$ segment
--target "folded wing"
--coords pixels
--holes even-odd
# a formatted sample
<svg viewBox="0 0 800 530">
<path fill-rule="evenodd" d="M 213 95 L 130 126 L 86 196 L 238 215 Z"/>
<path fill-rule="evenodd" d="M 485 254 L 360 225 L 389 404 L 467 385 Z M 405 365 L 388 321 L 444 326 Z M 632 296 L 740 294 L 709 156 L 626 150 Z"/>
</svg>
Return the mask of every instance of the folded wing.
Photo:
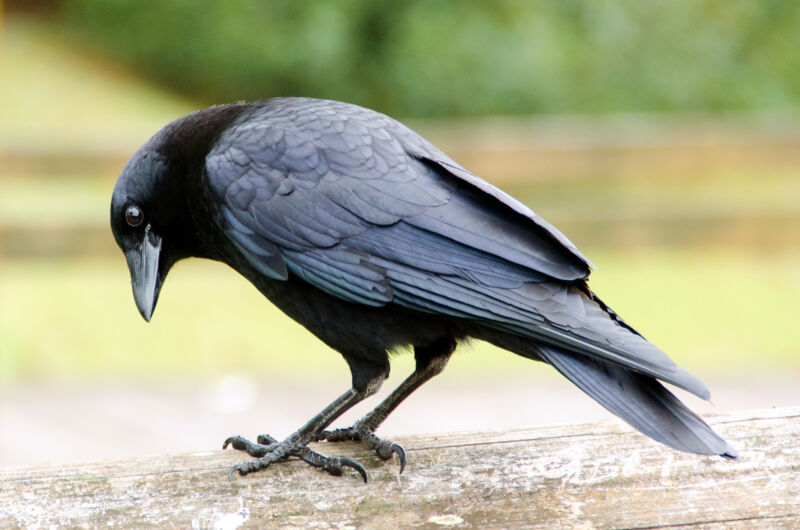
<svg viewBox="0 0 800 530">
<path fill-rule="evenodd" d="M 222 137 L 207 157 L 206 171 L 209 187 L 223 203 L 216 221 L 246 259 L 265 275 L 280 280 L 293 274 L 324 291 L 350 302 L 372 306 L 397 304 L 420 311 L 462 318 L 571 352 L 598 359 L 667 381 L 706 398 L 709 392 L 701 382 L 676 366 L 664 353 L 617 320 L 580 286 L 589 273 L 589 263 L 568 239 L 519 202 L 464 170 L 412 131 L 382 115 L 345 104 L 312 100 L 272 100 L 256 106 Z"/>
</svg>

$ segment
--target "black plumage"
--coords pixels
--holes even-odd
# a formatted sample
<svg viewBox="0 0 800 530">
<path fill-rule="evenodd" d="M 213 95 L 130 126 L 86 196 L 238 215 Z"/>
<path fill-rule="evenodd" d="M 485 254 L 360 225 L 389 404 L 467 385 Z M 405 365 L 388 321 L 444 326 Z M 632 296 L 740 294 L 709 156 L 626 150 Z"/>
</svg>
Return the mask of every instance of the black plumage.
<svg viewBox="0 0 800 530">
<path fill-rule="evenodd" d="M 235 467 L 242 475 L 294 454 L 335 474 L 345 465 L 364 471 L 356 461 L 325 457 L 305 447 L 310 440 L 363 439 L 385 459 L 396 453 L 405 464 L 403 448 L 375 436 L 373 431 L 408 394 L 443 369 L 458 341 L 470 337 L 485 340 L 525 357 L 549 363 L 599 403 L 648 436 L 679 450 L 735 457 L 734 450 L 657 381 L 665 381 L 707 399 L 708 389 L 625 323 L 587 288 L 590 263 L 564 235 L 515 199 L 468 172 L 409 128 L 379 113 L 345 103 L 301 98 L 281 98 L 258 102 L 214 107 L 188 115 L 166 126 L 136 153 L 118 180 L 111 203 L 111 228 L 130 265 L 135 298 L 142 315 L 149 320 L 168 270 L 177 260 L 192 256 L 221 260 L 241 273 L 282 310 L 343 355 L 353 374 L 352 388 L 282 443 L 265 436 L 256 444 L 235 436 L 225 442 L 260 458 Z M 388 351 L 405 345 L 414 347 L 417 370 L 377 408 L 350 429 L 323 430 L 346 409 L 377 390 L 389 371 Z"/>
</svg>

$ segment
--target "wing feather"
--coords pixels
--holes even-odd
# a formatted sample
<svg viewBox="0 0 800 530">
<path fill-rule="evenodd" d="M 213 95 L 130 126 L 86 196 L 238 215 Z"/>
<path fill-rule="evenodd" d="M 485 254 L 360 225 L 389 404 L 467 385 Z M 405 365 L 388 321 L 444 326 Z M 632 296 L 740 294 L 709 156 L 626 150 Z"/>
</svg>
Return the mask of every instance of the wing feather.
<svg viewBox="0 0 800 530">
<path fill-rule="evenodd" d="M 222 203 L 216 221 L 250 263 L 270 278 L 285 279 L 290 272 L 320 289 L 349 302 L 375 307 L 392 303 L 416 310 L 468 319 L 565 350 L 600 359 L 670 382 L 705 397 L 709 391 L 697 380 L 677 367 L 664 353 L 610 315 L 608 310 L 575 285 L 588 276 L 589 262 L 566 237 L 519 202 L 466 171 L 410 130 L 383 115 L 345 104 L 313 100 L 291 99 L 260 102 L 224 135 L 208 155 L 206 169 L 209 186 Z"/>
</svg>

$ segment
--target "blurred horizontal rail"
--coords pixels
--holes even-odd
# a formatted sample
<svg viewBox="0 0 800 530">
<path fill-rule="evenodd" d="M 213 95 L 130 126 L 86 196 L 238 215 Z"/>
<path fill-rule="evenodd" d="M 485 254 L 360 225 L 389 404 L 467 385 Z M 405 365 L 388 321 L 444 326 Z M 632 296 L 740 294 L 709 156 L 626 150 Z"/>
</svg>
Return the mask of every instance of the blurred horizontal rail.
<svg viewBox="0 0 800 530">
<path fill-rule="evenodd" d="M 647 114 L 584 116 L 547 116 L 430 120 L 409 120 L 409 124 L 460 163 L 477 174 L 498 183 L 519 179 L 559 179 L 573 175 L 609 177 L 609 167 L 619 176 L 631 171 L 645 175 L 659 174 L 685 166 L 693 168 L 738 165 L 742 163 L 796 168 L 800 159 L 800 112 L 787 110 L 773 112 L 687 115 Z M 92 145 L 64 148 L 44 142 L 40 145 L 0 145 L 0 176 L 11 174 L 53 175 L 79 167 L 90 168 L 89 174 L 101 176 L 116 175 L 139 146 L 137 142 L 127 145 L 119 142 L 105 143 L 101 133 Z M 672 160 L 666 167 L 661 162 L 665 160 Z"/>
<path fill-rule="evenodd" d="M 72 176 L 106 178 L 117 175 L 138 147 L 133 146 L 129 149 L 97 150 L 84 148 L 67 150 L 51 149 L 12 149 L 0 147 L 0 179 L 4 176 L 23 176 L 41 178 L 52 178 L 61 179 L 65 176 Z"/>
<path fill-rule="evenodd" d="M 105 526 L 224 528 L 250 527 L 389 528 L 412 526 L 486 528 L 624 527 L 629 528 L 696 527 L 798 527 L 800 520 L 800 407 L 726 414 L 712 419 L 716 429 L 740 450 L 741 457 L 734 461 L 675 452 L 649 441 L 616 422 L 492 432 L 470 432 L 398 438 L 408 452 L 409 464 L 404 474 L 397 476 L 397 461 L 383 462 L 357 443 L 317 444 L 317 448 L 327 453 L 357 458 L 367 466 L 370 482 L 364 485 L 356 473 L 348 471 L 343 477 L 332 477 L 295 460 L 228 482 L 227 469 L 244 457 L 236 451 L 211 451 L 206 453 L 146 457 L 122 461 L 0 469 L 0 527 Z"/>
<path fill-rule="evenodd" d="M 800 209 L 791 198 L 797 193 L 793 178 L 800 182 L 800 114 L 785 113 L 676 117 L 666 116 L 536 117 L 468 119 L 412 122 L 412 126 L 471 171 L 502 187 L 529 189 L 532 196 L 547 189 L 550 192 L 532 206 L 581 246 L 620 247 L 709 244 L 777 248 L 800 240 Z M 72 149 L 51 146 L 0 145 L 0 193 L 5 179 L 14 186 L 62 183 L 75 179 L 103 180 L 110 193 L 114 180 L 138 145 L 125 146 L 115 141 L 105 146 L 100 138 L 95 145 Z M 51 217 L 45 207 L 26 216 L 0 213 L 0 258 L 76 256 L 116 252 L 108 228 L 106 204 L 100 212 L 82 213 L 80 221 L 67 216 Z M 706 188 L 719 187 L 719 200 L 708 190 L 704 199 L 684 204 L 679 189 L 689 190 L 704 179 Z M 748 175 L 749 181 L 737 194 L 724 194 L 735 185 L 736 175 Z M 593 198 L 593 186 L 614 188 L 615 194 Z M 583 200 L 565 200 L 571 185 Z M 753 210 L 747 201 L 754 194 L 762 202 Z M 674 194 L 659 203 L 662 188 Z M 766 206 L 764 196 L 772 192 L 776 199 Z M 621 190 L 633 191 L 626 199 Z M 772 176 L 779 184 L 769 184 Z"/>
<path fill-rule="evenodd" d="M 633 216 L 611 211 L 597 211 L 574 215 L 552 215 L 547 218 L 583 248 L 654 248 L 671 247 L 696 248 L 712 246 L 748 247 L 763 249 L 779 249 L 794 245 L 800 240 L 800 207 L 797 211 L 777 211 L 754 213 L 732 213 L 708 211 L 689 212 L 680 210 L 668 213 L 662 212 Z M 8 259 L 117 256 L 119 251 L 113 239 L 105 210 L 100 223 L 28 224 L 0 224 L 0 258 Z"/>
<path fill-rule="evenodd" d="M 730 169 L 745 170 L 749 168 L 797 170 L 800 159 L 800 113 L 790 112 L 677 115 L 643 114 L 639 115 L 511 117 L 455 120 L 450 122 L 418 122 L 411 125 L 470 171 L 499 183 L 506 183 L 532 179 L 539 180 L 574 178 L 651 178 L 688 172 L 693 175 Z"/>
</svg>

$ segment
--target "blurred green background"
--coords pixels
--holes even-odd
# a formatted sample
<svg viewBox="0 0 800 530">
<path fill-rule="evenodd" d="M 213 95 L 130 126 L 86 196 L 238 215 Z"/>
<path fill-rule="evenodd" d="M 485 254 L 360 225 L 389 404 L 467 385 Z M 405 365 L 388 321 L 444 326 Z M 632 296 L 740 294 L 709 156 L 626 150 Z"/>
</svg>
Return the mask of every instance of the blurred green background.
<svg viewBox="0 0 800 530">
<path fill-rule="evenodd" d="M 338 356 L 278 312 L 239 276 L 222 264 L 194 261 L 179 264 L 169 276 L 151 325 L 143 323 L 132 300 L 127 269 L 107 226 L 112 185 L 128 157 L 162 125 L 194 109 L 234 100 L 300 95 L 339 99 L 368 106 L 409 123 L 469 169 L 515 195 L 561 229 L 596 263 L 592 286 L 619 313 L 684 366 L 702 377 L 743 377 L 800 374 L 800 273 L 800 3 L 789 1 L 450 1 L 188 1 L 5 1 L 0 12 L 0 382 L 10 384 L 115 381 L 195 381 L 234 371 L 289 380 L 315 378 L 349 382 L 347 368 Z M 468 380 L 533 376 L 531 364 L 477 343 L 453 361 L 447 377 Z M 406 372 L 412 364 L 405 359 L 395 371 Z"/>
</svg>

